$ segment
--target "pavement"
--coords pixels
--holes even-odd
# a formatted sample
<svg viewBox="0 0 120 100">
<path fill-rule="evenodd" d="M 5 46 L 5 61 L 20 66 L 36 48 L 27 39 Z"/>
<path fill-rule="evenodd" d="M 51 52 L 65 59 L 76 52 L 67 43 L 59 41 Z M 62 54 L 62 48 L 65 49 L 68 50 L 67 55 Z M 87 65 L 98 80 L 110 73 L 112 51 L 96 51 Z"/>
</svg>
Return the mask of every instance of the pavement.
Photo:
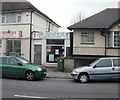
<svg viewBox="0 0 120 100">
<path fill-rule="evenodd" d="M 70 74 L 71 73 L 59 71 L 58 72 L 57 67 L 46 67 L 47 71 L 46 79 L 47 78 L 53 78 L 66 79 L 71 79 L 72 78 Z"/>
</svg>

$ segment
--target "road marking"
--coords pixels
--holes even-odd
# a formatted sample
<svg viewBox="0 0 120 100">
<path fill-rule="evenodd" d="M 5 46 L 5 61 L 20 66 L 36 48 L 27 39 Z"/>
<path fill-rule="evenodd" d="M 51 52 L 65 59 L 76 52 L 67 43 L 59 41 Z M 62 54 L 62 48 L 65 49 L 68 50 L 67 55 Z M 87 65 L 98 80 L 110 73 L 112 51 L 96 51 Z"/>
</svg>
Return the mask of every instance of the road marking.
<svg viewBox="0 0 120 100">
<path fill-rule="evenodd" d="M 40 97 L 32 96 L 20 95 L 13 95 L 16 97 L 29 98 L 42 98 L 40 99 L 50 98 L 48 97 Z"/>
</svg>

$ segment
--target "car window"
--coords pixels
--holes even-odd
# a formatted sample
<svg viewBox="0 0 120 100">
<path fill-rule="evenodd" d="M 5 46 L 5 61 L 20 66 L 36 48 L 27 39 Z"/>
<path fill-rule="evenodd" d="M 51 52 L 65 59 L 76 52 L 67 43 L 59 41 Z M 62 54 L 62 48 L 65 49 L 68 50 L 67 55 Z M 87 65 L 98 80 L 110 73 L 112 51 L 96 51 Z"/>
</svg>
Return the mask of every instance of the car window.
<svg viewBox="0 0 120 100">
<path fill-rule="evenodd" d="M 10 65 L 19 65 L 17 64 L 21 61 L 19 61 L 15 58 L 11 58 L 9 59 Z"/>
<path fill-rule="evenodd" d="M 9 64 L 7 62 L 7 58 L 2 57 L 4 58 L 2 58 L 1 56 L 0 60 L 0 64 Z"/>
<path fill-rule="evenodd" d="M 96 67 L 112 67 L 112 64 L 111 59 L 103 59 L 99 61 L 96 65 Z"/>
<path fill-rule="evenodd" d="M 113 62 L 114 66 L 120 66 L 120 59 L 113 59 Z"/>
</svg>

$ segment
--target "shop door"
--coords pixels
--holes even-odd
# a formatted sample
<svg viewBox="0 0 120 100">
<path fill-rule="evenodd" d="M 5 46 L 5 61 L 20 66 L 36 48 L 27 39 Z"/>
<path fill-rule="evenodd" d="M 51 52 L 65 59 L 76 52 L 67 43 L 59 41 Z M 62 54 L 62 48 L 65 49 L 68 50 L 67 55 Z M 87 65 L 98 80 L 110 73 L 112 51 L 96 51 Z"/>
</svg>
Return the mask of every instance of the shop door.
<svg viewBox="0 0 120 100">
<path fill-rule="evenodd" d="M 35 45 L 34 48 L 34 63 L 40 65 L 41 65 L 41 58 L 42 50 L 42 46 L 40 45 Z"/>
</svg>

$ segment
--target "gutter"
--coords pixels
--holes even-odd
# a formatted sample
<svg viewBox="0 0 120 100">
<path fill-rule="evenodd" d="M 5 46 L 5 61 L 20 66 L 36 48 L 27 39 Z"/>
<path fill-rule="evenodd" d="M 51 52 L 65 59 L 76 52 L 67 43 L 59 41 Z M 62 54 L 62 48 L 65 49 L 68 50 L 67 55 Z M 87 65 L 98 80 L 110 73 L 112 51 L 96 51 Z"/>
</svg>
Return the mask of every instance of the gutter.
<svg viewBox="0 0 120 100">
<path fill-rule="evenodd" d="M 29 60 L 31 63 L 31 59 L 32 55 L 31 56 L 32 50 L 32 21 L 33 15 L 31 14 L 35 11 L 33 10 L 31 11 L 30 22 L 30 42 L 29 46 L 30 44 L 29 55 Z"/>
<path fill-rule="evenodd" d="M 105 57 L 106 55 L 106 45 L 107 43 L 106 42 L 107 38 L 105 34 L 104 35 L 105 31 L 106 30 L 100 29 L 101 33 L 101 35 L 105 37 Z"/>
</svg>

